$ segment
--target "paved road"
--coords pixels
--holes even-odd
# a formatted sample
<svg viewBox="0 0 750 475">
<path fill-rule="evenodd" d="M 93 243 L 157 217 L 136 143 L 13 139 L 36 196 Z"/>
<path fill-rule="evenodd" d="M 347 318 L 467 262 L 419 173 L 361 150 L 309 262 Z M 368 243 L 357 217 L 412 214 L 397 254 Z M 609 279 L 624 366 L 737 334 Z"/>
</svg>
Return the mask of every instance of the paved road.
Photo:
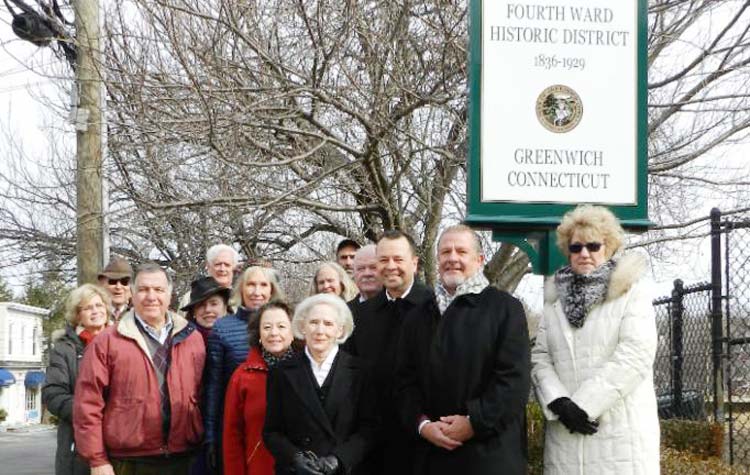
<svg viewBox="0 0 750 475">
<path fill-rule="evenodd" d="M 55 428 L 28 432 L 0 432 L 0 475 L 54 475 L 54 458 L 56 447 L 56 435 Z"/>
</svg>

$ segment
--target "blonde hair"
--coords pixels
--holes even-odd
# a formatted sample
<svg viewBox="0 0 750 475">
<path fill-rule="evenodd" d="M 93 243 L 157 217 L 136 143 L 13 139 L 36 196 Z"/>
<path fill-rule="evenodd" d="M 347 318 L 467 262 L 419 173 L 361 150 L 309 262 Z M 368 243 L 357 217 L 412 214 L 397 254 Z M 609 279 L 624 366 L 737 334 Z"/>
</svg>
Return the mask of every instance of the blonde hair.
<svg viewBox="0 0 750 475">
<path fill-rule="evenodd" d="M 96 296 L 100 297 L 106 308 L 107 320 L 111 315 L 111 299 L 108 292 L 104 289 L 98 286 L 91 284 L 84 284 L 71 291 L 66 301 L 64 313 L 64 319 L 74 327 L 79 324 L 79 313 L 83 304 L 89 301 Z"/>
<path fill-rule="evenodd" d="M 359 293 L 355 283 L 344 269 L 339 264 L 332 262 L 324 262 L 318 266 L 313 275 L 310 287 L 309 295 L 312 296 L 318 294 L 317 283 L 318 274 L 325 268 L 331 269 L 337 274 L 341 288 L 340 295 L 347 302 L 353 299 Z"/>
<path fill-rule="evenodd" d="M 285 294 L 280 285 L 277 273 L 274 269 L 260 266 L 250 266 L 241 275 L 234 287 L 231 297 L 229 301 L 229 306 L 234 309 L 238 309 L 244 305 L 242 297 L 242 291 L 251 274 L 259 273 L 263 275 L 269 282 L 271 286 L 271 295 L 269 301 L 286 300 Z"/>
<path fill-rule="evenodd" d="M 558 248 L 569 259 L 570 253 L 568 247 L 575 233 L 578 232 L 584 239 L 589 240 L 601 239 L 605 245 L 605 255 L 609 260 L 621 247 L 624 240 L 624 231 L 617 217 L 606 207 L 586 204 L 578 206 L 564 215 L 561 222 L 556 231 Z"/>
<path fill-rule="evenodd" d="M 327 306 L 334 310 L 337 323 L 344 329 L 341 337 L 337 339 L 337 344 L 343 344 L 351 335 L 354 329 L 354 324 L 351 312 L 347 304 L 340 298 L 331 294 L 318 294 L 307 298 L 297 305 L 292 322 L 292 328 L 295 337 L 304 341 L 303 327 L 310 313 L 314 307 L 322 305 Z"/>
</svg>

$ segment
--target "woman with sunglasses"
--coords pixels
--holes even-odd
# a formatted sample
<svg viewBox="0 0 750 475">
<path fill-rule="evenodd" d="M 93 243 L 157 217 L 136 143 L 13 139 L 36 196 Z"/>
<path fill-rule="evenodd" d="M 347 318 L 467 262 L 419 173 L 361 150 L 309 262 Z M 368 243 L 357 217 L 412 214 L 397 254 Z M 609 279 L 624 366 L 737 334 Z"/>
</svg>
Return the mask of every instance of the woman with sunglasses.
<svg viewBox="0 0 750 475">
<path fill-rule="evenodd" d="M 605 207 L 582 205 L 566 214 L 557 229 L 557 242 L 570 264 L 558 270 L 545 286 L 545 306 L 532 354 L 532 377 L 537 397 L 547 419 L 544 460 L 544 474 L 595 474 L 608 473 L 659 474 L 659 428 L 652 370 L 657 344 L 657 334 L 651 292 L 645 277 L 647 270 L 646 259 L 638 253 L 620 253 L 625 234 L 617 218 Z"/>
</svg>

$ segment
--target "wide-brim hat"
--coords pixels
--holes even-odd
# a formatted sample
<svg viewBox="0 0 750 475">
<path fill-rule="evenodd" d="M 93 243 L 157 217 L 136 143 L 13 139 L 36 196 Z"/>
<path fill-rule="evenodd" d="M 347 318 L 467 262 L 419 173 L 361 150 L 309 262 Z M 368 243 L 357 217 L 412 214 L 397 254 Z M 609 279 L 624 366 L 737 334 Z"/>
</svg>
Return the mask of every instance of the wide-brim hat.
<svg viewBox="0 0 750 475">
<path fill-rule="evenodd" d="M 119 257 L 113 257 L 103 270 L 98 274 L 97 278 L 100 279 L 104 278 L 109 279 L 115 279 L 132 278 L 133 271 L 131 265 L 126 259 Z"/>
<path fill-rule="evenodd" d="M 221 286 L 212 276 L 207 276 L 196 279 L 191 283 L 190 302 L 181 308 L 182 311 L 187 311 L 196 305 L 215 295 L 220 295 L 225 301 L 225 302 L 229 300 L 231 289 Z"/>
</svg>

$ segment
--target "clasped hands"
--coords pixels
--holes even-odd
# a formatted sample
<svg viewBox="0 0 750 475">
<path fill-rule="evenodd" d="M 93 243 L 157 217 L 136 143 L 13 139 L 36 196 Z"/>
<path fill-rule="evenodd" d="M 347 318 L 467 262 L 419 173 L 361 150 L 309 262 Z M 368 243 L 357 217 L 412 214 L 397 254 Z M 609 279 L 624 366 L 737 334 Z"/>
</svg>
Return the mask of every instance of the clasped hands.
<svg viewBox="0 0 750 475">
<path fill-rule="evenodd" d="M 557 415 L 561 423 L 568 429 L 570 433 L 578 433 L 584 435 L 592 435 L 596 433 L 598 429 L 599 423 L 594 420 L 590 420 L 588 414 L 574 402 L 569 398 L 565 397 L 561 397 L 548 404 L 548 408 Z"/>
<path fill-rule="evenodd" d="M 340 467 L 338 459 L 335 455 L 331 455 L 319 457 L 311 451 L 299 452 L 295 454 L 292 463 L 294 472 L 299 475 L 332 475 L 338 473 Z"/>
<path fill-rule="evenodd" d="M 461 415 L 453 415 L 449 416 L 443 416 L 439 420 L 426 423 L 420 431 L 420 435 L 434 445 L 442 448 L 451 451 L 461 446 L 466 441 L 470 439 L 474 436 L 474 432 L 468 417 Z"/>
</svg>

